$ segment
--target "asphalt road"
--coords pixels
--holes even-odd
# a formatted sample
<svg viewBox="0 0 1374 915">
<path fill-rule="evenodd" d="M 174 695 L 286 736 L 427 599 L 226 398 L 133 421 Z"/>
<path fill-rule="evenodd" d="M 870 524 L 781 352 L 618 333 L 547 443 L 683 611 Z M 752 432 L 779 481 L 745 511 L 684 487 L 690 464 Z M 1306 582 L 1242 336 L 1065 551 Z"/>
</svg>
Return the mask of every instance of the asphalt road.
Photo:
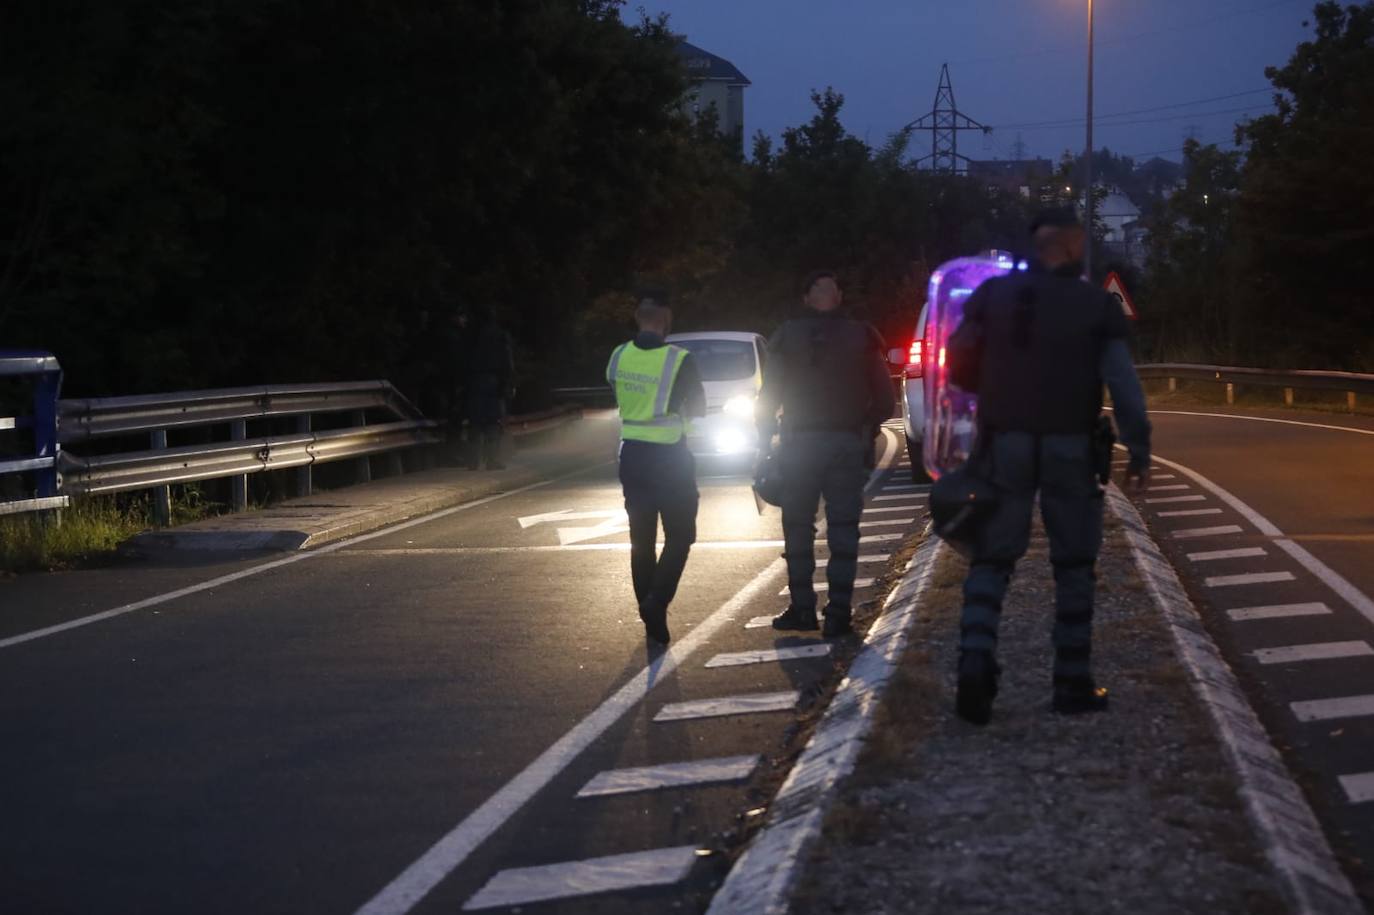
<svg viewBox="0 0 1374 915">
<path fill-rule="evenodd" d="M 1350 876 L 1370 904 L 1374 906 L 1374 599 L 1374 420 L 1322 413 L 1210 410 L 1154 412 L 1156 467 L 1152 491 L 1136 499 L 1268 728 L 1308 794 Z"/>
<path fill-rule="evenodd" d="M 675 643 L 668 654 L 649 650 L 630 595 L 627 544 L 614 465 L 607 465 L 255 573 L 264 556 L 177 565 L 125 565 L 11 582 L 0 627 L 0 910 L 19 912 L 271 912 L 444 911 L 512 900 L 502 887 L 538 887 L 538 877 L 510 869 L 666 850 L 672 860 L 639 857 L 572 874 L 574 882 L 624 877 L 634 884 L 676 869 L 666 885 L 544 905 L 559 912 L 700 911 L 723 867 L 718 855 L 697 858 L 766 796 L 764 784 L 782 768 L 795 717 L 787 711 L 812 705 L 843 651 L 810 634 L 784 637 L 746 623 L 785 607 L 777 511 L 759 517 L 742 477 L 702 478 L 699 536 L 669 620 Z M 880 578 L 893 551 L 923 523 L 924 498 L 896 468 L 874 476 L 859 577 Z M 220 578 L 224 581 L 149 607 L 31 641 L 12 641 L 27 631 Z M 692 766 L 673 775 L 695 783 L 668 789 L 577 797 L 597 775 L 644 788 L 666 777 L 624 769 L 717 760 L 716 773 Z M 655 721 L 688 701 L 780 696 L 777 710 Z M 796 648 L 808 656 L 782 660 L 731 657 L 732 653 Z M 886 461 L 897 462 L 897 436 L 889 434 Z"/>
</svg>

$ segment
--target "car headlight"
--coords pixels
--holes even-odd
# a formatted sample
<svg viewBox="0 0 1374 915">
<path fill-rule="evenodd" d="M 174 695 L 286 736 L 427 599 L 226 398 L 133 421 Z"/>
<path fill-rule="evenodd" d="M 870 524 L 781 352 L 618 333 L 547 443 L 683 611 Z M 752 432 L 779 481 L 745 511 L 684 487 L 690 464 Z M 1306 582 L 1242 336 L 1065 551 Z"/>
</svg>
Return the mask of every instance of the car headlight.
<svg viewBox="0 0 1374 915">
<path fill-rule="evenodd" d="M 728 398 L 723 407 L 723 411 L 727 414 L 738 417 L 752 419 L 754 415 L 756 397 L 749 395 L 741 394 Z"/>
</svg>

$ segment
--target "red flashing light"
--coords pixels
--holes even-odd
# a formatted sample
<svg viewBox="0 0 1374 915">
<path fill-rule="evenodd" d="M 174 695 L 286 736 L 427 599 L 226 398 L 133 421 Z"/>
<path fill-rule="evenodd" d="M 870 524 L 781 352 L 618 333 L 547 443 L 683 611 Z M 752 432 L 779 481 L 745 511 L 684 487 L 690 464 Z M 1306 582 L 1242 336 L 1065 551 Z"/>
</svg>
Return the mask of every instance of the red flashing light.
<svg viewBox="0 0 1374 915">
<path fill-rule="evenodd" d="M 910 345 L 907 364 L 905 368 L 905 377 L 910 378 L 920 378 L 923 374 L 923 353 L 924 341 L 918 337 Z"/>
</svg>

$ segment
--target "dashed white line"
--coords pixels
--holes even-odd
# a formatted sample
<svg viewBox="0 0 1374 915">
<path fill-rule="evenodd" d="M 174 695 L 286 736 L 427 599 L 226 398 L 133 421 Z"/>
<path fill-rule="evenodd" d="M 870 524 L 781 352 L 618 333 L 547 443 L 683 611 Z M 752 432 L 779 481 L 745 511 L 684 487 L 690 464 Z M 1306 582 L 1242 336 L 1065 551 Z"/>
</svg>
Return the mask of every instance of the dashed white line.
<svg viewBox="0 0 1374 915">
<path fill-rule="evenodd" d="M 870 587 L 875 583 L 875 578 L 857 578 L 854 582 L 853 586 L 856 590 Z M 824 593 L 828 591 L 829 587 L 828 582 L 816 582 L 812 584 L 816 593 Z M 784 588 L 779 592 L 779 596 L 787 596 L 790 592 L 790 588 Z"/>
<path fill-rule="evenodd" d="M 909 512 L 915 509 L 917 506 L 904 505 L 899 506 L 894 506 L 866 508 L 863 513 L 865 517 L 872 514 L 877 514 L 903 512 Z"/>
<path fill-rule="evenodd" d="M 1374 772 L 1367 772 L 1340 776 L 1339 780 L 1345 792 L 1350 803 L 1361 803 L 1374 801 Z"/>
<path fill-rule="evenodd" d="M 1202 509 L 1182 510 L 1158 512 L 1158 517 L 1162 518 L 1175 517 L 1187 517 L 1222 514 L 1224 510 L 1217 508 Z"/>
<path fill-rule="evenodd" d="M 651 719 L 658 723 L 740 715 L 786 711 L 796 707 L 800 699 L 799 691 L 749 694 L 667 704 Z"/>
<path fill-rule="evenodd" d="M 881 495 L 874 497 L 872 501 L 876 502 L 893 501 L 918 501 L 926 497 L 927 493 L 913 493 L 907 494 Z"/>
<path fill-rule="evenodd" d="M 503 870 L 494 875 L 463 907 L 465 911 L 512 906 L 643 887 L 671 885 L 685 879 L 698 857 L 696 846 L 681 846 L 542 866 Z"/>
<path fill-rule="evenodd" d="M 860 555 L 857 560 L 858 563 L 868 563 L 887 562 L 891 557 L 892 553 L 876 553 L 874 554 Z"/>
<path fill-rule="evenodd" d="M 1225 525 L 1221 526 L 1180 530 L 1172 532 L 1172 537 L 1176 539 L 1189 539 L 1201 537 L 1228 535 L 1243 532 L 1239 525 Z"/>
<path fill-rule="evenodd" d="M 889 485 L 882 487 L 883 491 L 888 493 L 907 492 L 925 492 L 930 489 L 930 485 L 912 485 L 903 484 L 899 485 Z"/>
<path fill-rule="evenodd" d="M 1169 480 L 1176 479 L 1176 475 L 1164 473 L 1151 473 L 1151 479 L 1156 480 Z"/>
<path fill-rule="evenodd" d="M 1265 549 L 1258 547 L 1191 553 L 1187 554 L 1187 559 L 1196 562 L 1261 557 L 1268 556 Z"/>
<path fill-rule="evenodd" d="M 707 668 L 714 668 L 760 664 L 820 657 L 830 654 L 831 644 L 827 642 L 806 645 L 717 654 L 703 665 Z"/>
<path fill-rule="evenodd" d="M 1374 715 L 1374 695 L 1367 694 L 1328 699 L 1294 702 L 1290 703 L 1290 707 L 1299 721 L 1308 722 Z"/>
<path fill-rule="evenodd" d="M 1276 664 L 1317 660 L 1325 660 L 1374 655 L 1374 650 L 1366 641 L 1342 641 L 1277 647 L 1257 650 L 1252 653 L 1260 664 Z"/>
<path fill-rule="evenodd" d="M 1194 495 L 1148 498 L 1144 499 L 1145 504 L 1170 504 L 1200 502 L 1206 501 L 1206 496 L 1194 494 Z"/>
<path fill-rule="evenodd" d="M 1332 614 L 1331 610 L 1326 604 L 1319 602 L 1285 604 L 1260 606 L 1227 610 L 1228 617 L 1234 621 L 1245 621 Z"/>
<path fill-rule="evenodd" d="M 1189 484 L 1167 484 L 1169 485 L 1150 486 L 1147 491 L 1153 492 L 1172 491 L 1179 491 L 1191 488 Z"/>
<path fill-rule="evenodd" d="M 1283 582 L 1295 580 L 1295 576 L 1289 571 L 1275 572 L 1247 573 L 1231 575 L 1207 577 L 1204 581 L 1205 586 L 1214 588 Z"/>
<path fill-rule="evenodd" d="M 575 795 L 579 798 L 609 796 L 691 786 L 729 783 L 748 779 L 761 760 L 759 755 L 751 755 L 690 761 L 604 771 L 596 775 Z"/>
<path fill-rule="evenodd" d="M 864 526 L 869 527 L 905 525 L 912 524 L 917 520 L 913 515 L 903 518 L 887 519 L 861 522 Z"/>
</svg>

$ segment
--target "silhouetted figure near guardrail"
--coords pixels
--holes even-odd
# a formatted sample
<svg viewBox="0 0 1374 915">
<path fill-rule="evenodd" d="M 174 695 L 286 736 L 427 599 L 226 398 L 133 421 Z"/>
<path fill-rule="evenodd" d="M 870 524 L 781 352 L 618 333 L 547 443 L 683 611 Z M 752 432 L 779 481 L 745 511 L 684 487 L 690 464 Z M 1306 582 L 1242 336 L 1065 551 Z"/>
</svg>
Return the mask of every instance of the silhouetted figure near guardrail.
<svg viewBox="0 0 1374 915">
<path fill-rule="evenodd" d="M 489 307 L 474 304 L 459 314 L 462 331 L 460 339 L 459 378 L 462 418 L 466 420 L 465 453 L 467 467 L 475 471 L 484 465 L 489 469 L 501 469 L 502 426 L 509 400 L 514 394 L 514 363 L 510 337 L 496 321 Z"/>
</svg>

